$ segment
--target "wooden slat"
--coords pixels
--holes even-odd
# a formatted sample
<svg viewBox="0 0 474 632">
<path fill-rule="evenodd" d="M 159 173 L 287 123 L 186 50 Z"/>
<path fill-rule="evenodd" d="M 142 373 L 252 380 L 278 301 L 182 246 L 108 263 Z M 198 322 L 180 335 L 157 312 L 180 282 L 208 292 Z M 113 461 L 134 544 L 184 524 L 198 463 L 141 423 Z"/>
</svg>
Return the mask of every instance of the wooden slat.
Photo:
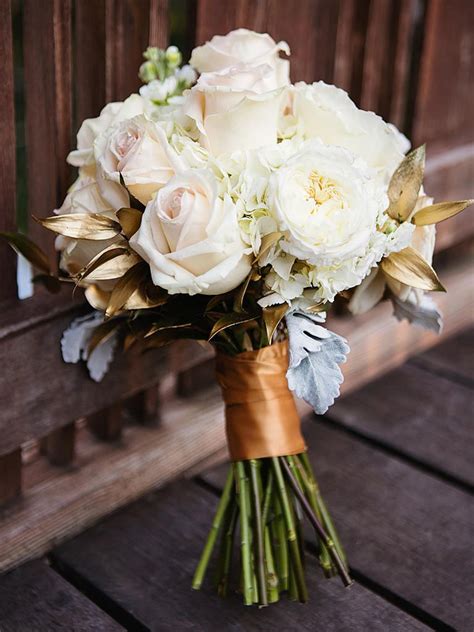
<svg viewBox="0 0 474 632">
<path fill-rule="evenodd" d="M 169 32 L 169 4 L 168 0 L 150 0 L 149 29 L 149 33 L 148 44 L 151 46 L 157 46 L 161 48 L 166 48 L 168 44 Z"/>
<path fill-rule="evenodd" d="M 99 439 L 106 441 L 114 441 L 120 438 L 122 431 L 122 403 L 117 403 L 113 405 L 88 416 L 88 426 Z"/>
<path fill-rule="evenodd" d="M 16 226 L 15 213 L 16 199 L 15 187 L 16 181 L 15 131 L 14 99 L 12 33 L 12 27 L 11 4 L 10 0 L 4 0 L 0 5 L 0 74 L 2 78 L 2 88 L 0 92 L 0 136 L 2 140 L 0 144 L 0 231 L 14 231 Z M 12 250 L 0 240 L 0 269 L 2 273 L 2 280 L 0 286 L 0 301 L 16 296 L 16 259 Z"/>
<path fill-rule="evenodd" d="M 398 369 L 371 383 L 360 390 L 336 402 L 328 413 L 330 418 L 398 450 L 427 465 L 468 484 L 474 485 L 474 475 L 472 469 L 472 442 L 467 441 L 473 430 L 473 420 L 467 412 L 474 410 L 474 390 L 413 364 L 406 364 Z"/>
<path fill-rule="evenodd" d="M 74 44 L 75 56 L 74 60 L 75 82 L 75 126 L 77 130 L 84 119 L 97 116 L 106 103 L 105 82 L 105 0 L 75 0 L 74 7 L 75 11 L 74 28 L 75 39 Z"/>
<path fill-rule="evenodd" d="M 449 339 L 410 361 L 412 363 L 442 375 L 449 376 L 452 380 L 456 380 L 468 385 L 474 383 L 474 333 L 471 328 L 461 334 Z"/>
<path fill-rule="evenodd" d="M 311 602 L 305 608 L 289 601 L 261 610 L 243 607 L 240 595 L 234 594 L 224 601 L 212 594 L 211 576 L 201 592 L 190 591 L 192 575 L 205 539 L 216 504 L 216 498 L 192 482 L 171 485 L 161 492 L 135 504 L 58 549 L 53 554 L 56 563 L 85 577 L 123 609 L 134 614 L 135 618 L 146 628 L 155 629 L 158 620 L 160 630 L 208 630 L 263 631 L 273 629 L 297 630 L 361 630 L 365 629 L 424 630 L 424 626 L 385 601 L 358 585 L 347 591 L 338 582 L 325 580 L 317 567 L 314 559 L 308 559 L 307 572 Z"/>
<path fill-rule="evenodd" d="M 44 452 L 51 464 L 59 466 L 63 466 L 70 465 L 74 458 L 75 436 L 75 424 L 73 422 L 49 434 L 44 440 Z"/>
<path fill-rule="evenodd" d="M 474 622 L 471 609 L 472 598 L 469 582 L 474 570 L 474 559 L 465 552 L 470 550 L 473 533 L 471 516 L 474 506 L 472 496 L 368 445 L 325 423 L 313 419 L 303 429 L 316 477 L 345 547 L 349 562 L 354 571 L 415 606 L 433 618 L 434 629 L 447 630 L 470 630 Z M 221 488 L 225 473 L 225 468 L 221 467 L 204 475 L 205 480 Z M 385 409 L 385 420 L 389 424 L 389 410 Z M 417 441 L 424 441 L 424 434 L 420 433 Z M 459 609 L 459 603 L 463 603 L 467 606 Z M 308 537 L 312 539 L 312 533 L 308 529 Z"/>
<path fill-rule="evenodd" d="M 71 171 L 65 160 L 72 146 L 72 102 L 71 95 L 72 75 L 71 52 L 71 0 L 24 0 L 24 49 L 25 83 L 27 87 L 26 110 L 26 129 L 28 172 L 28 213 L 38 216 L 48 216 L 61 203 L 71 179 Z M 55 259 L 54 236 L 34 222 L 30 222 L 29 233 L 49 253 L 51 260 Z"/>
<path fill-rule="evenodd" d="M 149 31 L 150 0 L 142 0 L 138 2 L 131 0 L 105 0 L 106 23 L 106 102 L 122 100 L 138 90 L 140 83 L 138 76 L 138 70 L 143 59 L 142 54 L 148 45 Z"/>
<path fill-rule="evenodd" d="M 21 449 L 16 449 L 11 452 L 0 456 L 0 506 L 17 497 L 21 493 L 22 481 L 22 464 Z"/>
<path fill-rule="evenodd" d="M 2 514 L 0 522 L 0 572 L 42 554 L 56 544 L 92 525 L 100 518 L 170 480 L 222 450 L 224 443 L 223 405 L 219 394 L 204 392 L 195 397 L 170 403 L 163 411 L 162 421 L 158 429 L 145 426 L 125 427 L 119 445 L 91 440 L 76 443 L 75 470 L 56 470 L 55 476 L 51 471 L 32 487 L 24 488 L 23 501 Z"/>
<path fill-rule="evenodd" d="M 0 579 L 0 604 L 2 632 L 18 632 L 22 630 L 48 631 L 73 630 L 77 632 L 89 632 L 93 630 L 99 632 L 117 631 L 124 629 L 42 561 L 37 561 L 17 569 Z"/>
<path fill-rule="evenodd" d="M 146 424 L 158 424 L 160 419 L 160 392 L 159 387 L 156 385 L 139 393 L 128 399 L 125 403 L 126 409 L 133 421 Z"/>
</svg>

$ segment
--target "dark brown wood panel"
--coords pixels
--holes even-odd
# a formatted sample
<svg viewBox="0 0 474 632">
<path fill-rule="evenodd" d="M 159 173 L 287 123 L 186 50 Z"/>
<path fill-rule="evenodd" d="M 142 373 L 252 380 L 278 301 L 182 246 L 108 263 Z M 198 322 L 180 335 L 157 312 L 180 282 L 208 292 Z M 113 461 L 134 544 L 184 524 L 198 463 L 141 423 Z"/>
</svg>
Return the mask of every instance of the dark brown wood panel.
<svg viewBox="0 0 474 632">
<path fill-rule="evenodd" d="M 208 581 L 201 592 L 191 591 L 190 586 L 193 572 L 215 510 L 217 498 L 192 482 L 173 484 L 160 492 L 132 505 L 56 550 L 53 554 L 56 563 L 81 575 L 151 630 L 168 631 L 205 630 L 266 631 L 278 627 L 285 630 L 323 630 L 328 632 L 389 629 L 393 631 L 423 630 L 427 628 L 385 601 L 358 585 L 346 591 L 337 580 L 325 581 L 313 558 L 308 560 L 309 591 L 313 599 L 304 607 L 288 601 L 266 609 L 245 608 L 237 594 L 224 601 L 215 596 Z"/>
<path fill-rule="evenodd" d="M 474 474 L 472 466 L 472 443 L 468 438 L 473 436 L 474 420 L 468 411 L 474 412 L 474 390 L 465 385 L 454 382 L 447 377 L 439 376 L 414 364 L 406 364 L 335 403 L 328 413 L 328 417 L 371 438 L 376 439 L 442 472 L 474 485 Z"/>
<path fill-rule="evenodd" d="M 64 160 L 72 147 L 72 108 L 71 87 L 72 83 L 71 22 L 71 0 L 24 0 L 24 54 L 26 97 L 26 134 L 28 169 L 28 213 L 40 217 L 50 215 L 61 203 L 72 177 L 71 169 Z M 44 247 L 53 262 L 55 258 L 54 235 L 31 220 L 29 232 L 36 242 Z"/>
<path fill-rule="evenodd" d="M 15 212 L 16 200 L 16 175 L 14 99 L 11 1 L 5 0 L 0 3 L 0 75 L 2 79 L 2 86 L 0 93 L 0 231 L 14 231 L 16 226 Z M 6 243 L 0 241 L 0 268 L 2 275 L 0 286 L 0 301 L 16 296 L 16 256 Z"/>
<path fill-rule="evenodd" d="M 74 7 L 75 11 L 74 28 L 74 55 L 75 87 L 74 93 L 75 103 L 75 129 L 79 128 L 84 119 L 97 116 L 106 103 L 105 80 L 105 0 L 75 0 Z"/>
<path fill-rule="evenodd" d="M 9 453 L 0 456 L 0 505 L 1 505 L 15 498 L 21 493 L 22 485 L 22 458 L 21 449 L 19 448 Z"/>
<path fill-rule="evenodd" d="M 44 438 L 44 453 L 52 465 L 61 466 L 66 466 L 71 464 L 74 458 L 74 452 L 76 431 L 74 421 L 54 431 Z"/>
<path fill-rule="evenodd" d="M 25 631 L 50 632 L 67 630 L 77 632 L 103 632 L 116 631 L 124 629 L 48 566 L 45 562 L 37 561 L 23 566 L 7 574 L 0 578 L 0 625 L 2 632 L 18 632 Z"/>
<path fill-rule="evenodd" d="M 138 353 L 123 354 L 119 351 L 111 369 L 100 384 L 90 380 L 83 362 L 73 365 L 64 363 L 61 356 L 60 341 L 63 332 L 70 324 L 72 319 L 85 311 L 81 305 L 75 307 L 70 300 L 65 305 L 61 303 L 61 298 L 37 297 L 22 304 L 14 304 L 0 315 L 0 364 L 10 367 L 0 382 L 0 400 L 2 404 L 2 414 L 0 418 L 0 455 L 11 451 L 28 439 L 39 438 L 79 417 L 86 416 L 115 403 L 157 383 L 167 370 L 167 351 L 150 352 L 143 355 Z M 57 307 L 49 316 L 47 311 L 40 318 L 41 311 L 50 302 Z M 31 362 L 33 356 L 36 362 Z"/>
<path fill-rule="evenodd" d="M 142 54 L 149 42 L 149 30 L 150 0 L 105 0 L 106 22 L 106 102 L 124 99 L 137 90 L 141 84 L 138 75 L 139 66 L 143 60 Z"/>
</svg>

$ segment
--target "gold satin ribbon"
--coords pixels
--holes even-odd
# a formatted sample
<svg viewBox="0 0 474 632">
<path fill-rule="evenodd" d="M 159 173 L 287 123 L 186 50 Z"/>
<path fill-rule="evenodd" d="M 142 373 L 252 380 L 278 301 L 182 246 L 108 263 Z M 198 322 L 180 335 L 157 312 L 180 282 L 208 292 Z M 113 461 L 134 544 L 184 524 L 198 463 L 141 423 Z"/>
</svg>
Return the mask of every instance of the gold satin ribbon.
<svg viewBox="0 0 474 632">
<path fill-rule="evenodd" d="M 216 372 L 226 406 L 226 430 L 230 455 L 233 461 L 295 454 L 304 452 L 306 448 L 300 429 L 300 421 L 293 397 L 288 387 L 286 376 L 288 365 L 288 342 L 280 342 L 255 351 L 244 352 L 232 357 L 218 352 L 216 359 Z"/>
</svg>

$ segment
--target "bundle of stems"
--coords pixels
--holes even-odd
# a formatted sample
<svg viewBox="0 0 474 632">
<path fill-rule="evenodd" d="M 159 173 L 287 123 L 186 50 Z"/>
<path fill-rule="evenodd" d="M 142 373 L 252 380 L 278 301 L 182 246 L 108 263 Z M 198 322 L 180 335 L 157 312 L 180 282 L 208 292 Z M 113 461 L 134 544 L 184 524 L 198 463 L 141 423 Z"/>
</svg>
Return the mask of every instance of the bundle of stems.
<svg viewBox="0 0 474 632">
<path fill-rule="evenodd" d="M 306 602 L 308 598 L 305 576 L 305 550 L 302 526 L 303 518 L 307 518 L 315 531 L 319 550 L 319 563 L 328 578 L 338 573 L 346 587 L 351 584 L 345 555 L 315 479 L 306 452 L 297 455 L 266 458 L 234 462 L 230 467 L 226 481 L 208 537 L 193 579 L 193 589 L 200 589 L 214 550 L 218 543 L 216 576 L 217 592 L 222 598 L 229 593 L 236 540 L 240 541 L 240 563 L 235 574 L 240 580 L 235 586 L 242 592 L 245 605 L 265 606 L 278 601 L 282 593 L 287 593 L 291 600 Z"/>
</svg>

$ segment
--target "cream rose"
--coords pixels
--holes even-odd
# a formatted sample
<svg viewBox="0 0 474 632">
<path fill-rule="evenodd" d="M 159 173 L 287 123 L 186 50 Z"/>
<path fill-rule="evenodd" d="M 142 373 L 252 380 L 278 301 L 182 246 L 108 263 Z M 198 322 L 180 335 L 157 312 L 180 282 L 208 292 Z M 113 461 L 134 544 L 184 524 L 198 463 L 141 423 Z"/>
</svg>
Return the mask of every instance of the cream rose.
<svg viewBox="0 0 474 632">
<path fill-rule="evenodd" d="M 205 44 L 194 49 L 189 63 L 201 73 L 220 71 L 242 64 L 253 66 L 264 64 L 270 67 L 273 74 L 276 87 L 281 87 L 289 84 L 289 61 L 280 58 L 279 53 L 283 52 L 289 56 L 290 52 L 288 44 L 283 41 L 277 43 L 268 35 L 241 28 L 233 31 L 224 36 L 215 36 Z"/>
<path fill-rule="evenodd" d="M 276 144 L 281 96 L 281 90 L 276 86 L 274 74 L 270 66 L 263 65 L 255 67 L 238 66 L 218 72 L 202 74 L 197 83 L 186 95 L 183 112 L 194 121 L 198 130 L 200 143 L 215 155 L 232 152 L 236 150 L 255 149 L 265 145 Z"/>
<path fill-rule="evenodd" d="M 97 182 L 103 196 L 116 210 L 129 204 L 129 197 L 127 191 L 121 184 L 121 176 L 130 194 L 146 205 L 159 188 L 168 182 L 174 173 L 172 151 L 169 147 L 166 135 L 160 125 L 149 120 L 143 114 L 128 120 L 122 121 L 120 124 L 98 136 L 94 143 L 94 151 L 97 164 Z"/>
<path fill-rule="evenodd" d="M 212 295 L 230 291 L 239 285 L 250 271 L 250 261 L 238 228 L 235 206 L 227 194 L 223 199 L 217 196 L 217 184 L 211 172 L 200 170 L 190 170 L 176 175 L 168 184 L 159 190 L 156 196 L 146 207 L 140 228 L 130 241 L 131 247 L 149 264 L 154 284 L 167 290 L 171 294 L 179 293 Z"/>
<path fill-rule="evenodd" d="M 376 232 L 378 215 L 387 204 L 387 196 L 374 177 L 374 172 L 349 152 L 339 147 L 330 147 L 315 140 L 304 143 L 301 150 L 271 176 L 269 184 L 270 203 L 281 228 L 287 235 L 282 249 L 298 258 L 317 266 L 336 266 L 348 259 L 364 256 L 372 234 Z"/>
<path fill-rule="evenodd" d="M 376 170 L 386 184 L 410 147 L 409 141 L 392 125 L 385 123 L 382 118 L 374 113 L 358 109 L 348 96 L 346 92 L 332 85 L 320 81 L 311 85 L 300 82 L 293 87 L 293 114 L 302 125 L 304 135 L 308 138 L 317 137 L 327 144 L 340 146 L 363 158 L 368 165 Z"/>
<path fill-rule="evenodd" d="M 133 94 L 123 102 L 115 102 L 107 104 L 101 112 L 99 117 L 84 120 L 77 134 L 77 149 L 73 151 L 69 154 L 67 159 L 68 163 L 74 166 L 82 168 L 93 167 L 95 162 L 94 153 L 94 142 L 97 137 L 111 127 L 122 121 L 143 113 L 145 110 L 145 102 L 143 98 L 137 94 Z"/>
</svg>

